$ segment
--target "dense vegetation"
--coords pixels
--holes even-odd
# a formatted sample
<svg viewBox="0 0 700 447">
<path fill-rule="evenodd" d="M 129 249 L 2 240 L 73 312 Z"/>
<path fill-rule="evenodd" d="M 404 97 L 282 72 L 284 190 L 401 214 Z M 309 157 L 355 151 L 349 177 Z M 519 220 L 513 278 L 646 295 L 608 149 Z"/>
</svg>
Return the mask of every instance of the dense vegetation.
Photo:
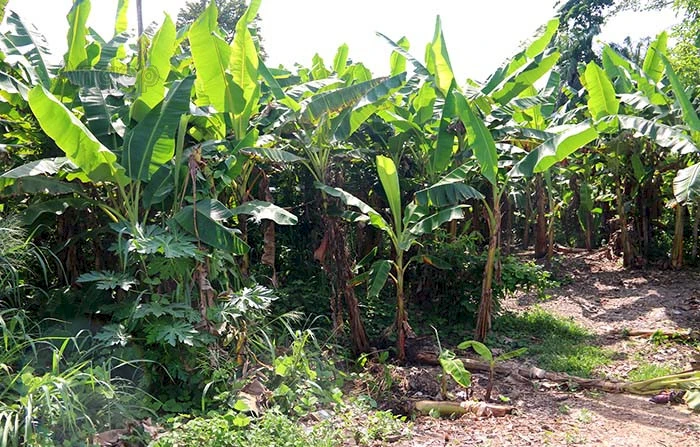
<svg viewBox="0 0 700 447">
<path fill-rule="evenodd" d="M 343 403 L 343 386 L 370 355 L 405 362 L 407 339 L 437 331 L 449 338 L 487 340 L 501 297 L 527 286 L 542 291 L 556 280 L 547 270 L 558 247 L 608 248 L 630 268 L 652 265 L 678 269 L 697 262 L 700 182 L 697 70 L 687 38 L 671 49 L 666 31 L 642 46 L 609 44 L 594 52 L 592 42 L 613 1 L 563 3 L 560 19 L 553 19 L 484 82 L 456 80 L 438 17 L 423 63 L 412 55 L 408 40 L 381 36 L 393 50 L 389 75 L 376 77 L 342 45 L 330 65 L 317 54 L 310 67 L 268 68 L 259 50 L 256 0 L 237 16 L 233 30 L 221 31 L 215 1 L 178 28 L 170 17 L 136 38 L 126 31 L 127 0 L 120 0 L 112 37 L 107 38 L 86 27 L 91 1 L 76 0 L 69 13 L 68 50 L 58 67 L 42 34 L 23 18 L 4 8 L 5 32 L 0 38 L 0 320 L 3 348 L 0 358 L 0 445 L 84 445 L 93 435 L 152 417 L 173 428 L 152 445 L 267 445 L 279 438 L 300 446 L 309 435 L 291 420 Z M 395 429 L 390 414 L 364 412 L 369 421 L 355 439 L 368 443 Z M 345 434 L 321 423 L 312 428 L 319 445 L 333 445 Z M 678 35 L 697 35 L 694 2 L 677 3 L 687 13 Z M 553 325 L 582 345 L 588 334 Z M 148 423 L 130 434 L 148 442 Z M 508 315 L 495 326 L 521 327 Z M 354 403 L 365 410 L 374 407 L 370 399 Z"/>
</svg>

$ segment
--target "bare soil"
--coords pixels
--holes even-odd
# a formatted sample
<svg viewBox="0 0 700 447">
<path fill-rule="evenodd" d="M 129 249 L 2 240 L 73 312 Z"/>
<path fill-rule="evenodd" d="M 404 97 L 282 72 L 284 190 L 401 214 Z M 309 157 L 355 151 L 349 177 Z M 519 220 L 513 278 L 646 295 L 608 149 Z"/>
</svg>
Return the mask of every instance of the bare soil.
<svg viewBox="0 0 700 447">
<path fill-rule="evenodd" d="M 650 402 L 648 397 L 583 391 L 575 392 L 567 391 L 552 383 L 523 381 L 507 377 L 497 379 L 493 394 L 507 397 L 515 408 L 514 414 L 501 418 L 482 418 L 466 416 L 452 420 L 421 416 L 414 421 L 411 439 L 404 439 L 392 445 L 401 446 L 556 446 L 565 445 L 630 447 L 635 446 L 700 446 L 700 415 L 691 413 L 684 405 L 661 405 Z M 657 364 L 679 369 L 690 369 L 689 363 L 699 352 L 697 345 L 669 342 L 656 343 L 645 337 L 625 337 L 622 331 L 647 329 L 700 330 L 700 271 L 623 270 L 616 260 L 608 260 L 602 252 L 569 255 L 562 260 L 562 271 L 568 272 L 572 281 L 549 292 L 550 298 L 543 302 L 534 294 L 523 294 L 508 298 L 504 303 L 505 310 L 521 312 L 537 306 L 562 317 L 570 317 L 596 335 L 595 343 L 615 352 L 614 361 L 594 373 L 599 378 L 626 380 L 628 373 L 641 364 Z M 403 399 L 433 399 L 439 392 L 438 369 L 427 367 L 392 368 L 393 397 L 388 404 L 396 408 Z M 481 397 L 486 381 L 485 375 L 475 374 L 473 392 L 475 397 Z M 512 364 L 530 366 L 525 359 Z M 469 397 L 459 394 L 456 399 Z"/>
</svg>

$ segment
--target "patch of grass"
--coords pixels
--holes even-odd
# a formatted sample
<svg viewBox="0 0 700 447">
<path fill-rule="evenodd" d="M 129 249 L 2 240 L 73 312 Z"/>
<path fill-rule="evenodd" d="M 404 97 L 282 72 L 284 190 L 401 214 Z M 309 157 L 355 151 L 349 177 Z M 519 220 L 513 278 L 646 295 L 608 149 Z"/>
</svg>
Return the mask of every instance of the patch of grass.
<svg viewBox="0 0 700 447">
<path fill-rule="evenodd" d="M 673 374 L 678 371 L 668 366 L 649 363 L 645 363 L 630 371 L 627 376 L 627 380 L 634 382 L 643 381 Z"/>
<path fill-rule="evenodd" d="M 572 319 L 568 319 L 556 316 L 538 307 L 521 314 L 505 314 L 497 318 L 494 323 L 494 333 L 490 341 L 491 345 L 511 350 L 526 346 L 528 350 L 527 355 L 534 359 L 540 367 L 551 371 L 562 372 L 583 377 L 590 377 L 595 369 L 610 362 L 614 353 L 592 344 L 594 337 L 589 331 L 575 323 Z"/>
<path fill-rule="evenodd" d="M 576 418 L 578 421 L 582 423 L 587 424 L 591 423 L 593 419 L 593 415 L 591 411 L 585 408 L 581 408 Z"/>
<path fill-rule="evenodd" d="M 407 424 L 405 416 L 400 417 L 394 416 L 390 411 L 371 411 L 366 415 L 366 419 L 362 424 L 358 424 L 355 428 L 350 427 L 354 430 L 354 440 L 358 446 L 366 446 L 373 445 L 377 442 L 383 443 L 397 440 L 408 435 L 410 428 L 410 424 Z M 345 424 L 352 425 L 350 421 Z"/>
</svg>

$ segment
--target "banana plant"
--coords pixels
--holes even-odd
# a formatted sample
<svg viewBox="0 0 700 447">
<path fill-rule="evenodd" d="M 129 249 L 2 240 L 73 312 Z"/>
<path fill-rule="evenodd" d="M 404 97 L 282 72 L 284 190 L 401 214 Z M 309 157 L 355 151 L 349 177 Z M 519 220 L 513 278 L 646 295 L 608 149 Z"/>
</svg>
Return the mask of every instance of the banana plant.
<svg viewBox="0 0 700 447">
<path fill-rule="evenodd" d="M 664 56 L 663 60 L 666 74 L 671 84 L 673 93 L 680 109 L 682 121 L 690 132 L 694 142 L 700 140 L 700 118 L 698 114 L 686 92 L 686 88 L 682 84 L 668 59 Z M 700 163 L 696 163 L 682 169 L 678 172 L 674 181 L 673 188 L 675 199 L 680 203 L 689 203 L 700 200 Z M 691 151 L 685 153 L 697 153 L 697 150 Z"/>
<path fill-rule="evenodd" d="M 481 173 L 489 187 L 488 201 L 482 198 L 488 217 L 490 238 L 482 288 L 482 295 L 477 326 L 477 338 L 483 340 L 489 330 L 493 304 L 492 285 L 497 264 L 501 216 L 500 203 L 507 184 L 507 178 L 499 175 L 499 152 L 492 132 L 503 134 L 498 128 L 504 117 L 513 114 L 513 103 L 528 95 L 533 84 L 553 67 L 559 57 L 559 52 L 548 47 L 557 30 L 558 20 L 550 21 L 533 41 L 496 71 L 482 87 L 473 82 L 462 90 L 455 81 L 440 22 L 438 18 L 432 43 L 427 46 L 425 66 L 406 52 L 407 42 L 396 43 L 385 37 L 394 48 L 394 66 L 409 61 L 414 65 L 414 84 L 422 85 L 410 95 L 403 108 L 393 106 L 378 115 L 397 129 L 396 134 L 415 135 L 418 157 L 426 168 L 427 178 L 434 182 L 450 168 L 449 181 L 441 181 L 427 189 L 428 203 L 443 204 L 438 199 L 446 200 L 449 205 L 466 198 L 458 191 L 465 188 L 465 181 L 473 175 L 472 154 Z M 563 145 L 571 143 L 568 135 L 562 137 L 556 132 L 538 132 L 551 140 L 549 146 L 564 152 Z M 399 150 L 392 153 L 395 163 L 401 156 L 405 141 L 395 137 Z M 432 140 L 424 136 L 425 128 L 434 130 L 435 136 Z M 494 129 L 488 128 L 485 123 L 486 118 Z"/>
<path fill-rule="evenodd" d="M 431 233 L 443 224 L 450 221 L 463 218 L 463 205 L 448 206 L 431 213 L 428 207 L 419 205 L 416 200 L 403 207 L 401 201 L 401 194 L 396 166 L 390 158 L 383 156 L 376 156 L 377 172 L 388 202 L 390 211 L 390 220 L 385 219 L 380 212 L 374 209 L 353 195 L 340 188 L 331 187 L 317 182 L 316 187 L 326 194 L 338 198 L 346 205 L 360 211 L 352 216 L 354 222 L 364 222 L 384 232 L 390 239 L 394 254 L 393 259 L 376 261 L 371 269 L 375 272 L 370 288 L 377 294 L 390 276 L 396 287 L 396 316 L 393 328 L 397 331 L 397 358 L 402 363 L 406 358 L 406 337 L 412 333 L 406 310 L 406 299 L 404 287 L 404 278 L 406 270 L 412 262 L 422 260 L 423 256 L 406 259 L 407 254 L 423 235 Z M 475 197 L 480 196 L 475 190 Z"/>
<path fill-rule="evenodd" d="M 630 154 L 630 163 L 639 170 L 639 153 L 629 146 L 626 136 L 645 137 L 657 147 L 664 148 L 670 152 L 663 159 L 669 160 L 678 155 L 697 152 L 697 148 L 691 136 L 681 128 L 660 122 L 672 116 L 671 102 L 658 86 L 663 76 L 667 37 L 662 32 L 650 46 L 641 68 L 624 58 L 609 47 L 604 50 L 603 68 L 592 62 L 588 64 L 582 76 L 582 83 L 588 95 L 587 109 L 601 145 L 609 150 L 604 152 L 610 166 L 615 167 L 617 209 L 620 220 L 624 265 L 628 267 L 635 263 L 636 251 L 627 231 L 627 215 L 623 194 L 623 180 L 622 169 L 624 157 Z M 692 128 L 692 107 L 680 98 L 681 112 L 689 118 L 688 125 Z M 674 252 L 673 263 L 680 264 L 680 250 L 676 242 Z M 682 218 L 682 208 L 676 206 L 677 222 Z M 683 199 L 682 190 L 690 191 L 680 183 L 678 198 Z M 673 87 L 673 74 L 668 74 L 671 67 L 666 66 L 667 75 Z M 673 90 L 677 97 L 680 89 L 678 84 Z M 632 111 L 633 116 L 620 112 Z M 645 118 L 651 114 L 652 119 Z"/>
<path fill-rule="evenodd" d="M 58 97 L 41 84 L 23 93 L 42 130 L 65 152 L 65 157 L 40 161 L 42 169 L 18 169 L 6 176 L 9 180 L 64 173 L 68 180 L 76 179 L 109 189 L 108 200 L 98 204 L 114 221 L 127 221 L 133 226 L 146 224 L 151 204 L 162 202 L 169 194 L 182 194 L 185 186 L 181 180 L 175 187 L 171 184 L 185 161 L 182 156 L 191 106 L 190 100 L 194 86 L 198 84 L 194 77 L 184 77 L 164 85 L 170 65 L 167 59 L 163 62 L 161 53 L 171 54 L 175 49 L 173 22 L 166 16 L 163 26 L 156 34 L 146 63 L 139 72 L 138 79 L 146 78 L 147 72 L 157 71 L 160 76 L 149 80 L 153 85 L 145 85 L 138 92 L 131 112 L 136 125 L 122 130 L 122 135 L 115 145 L 106 146 L 91 130 L 89 107 L 83 104 L 88 120 L 88 126 L 84 125 Z M 238 214 L 257 214 L 275 219 L 284 224 L 293 223 L 295 219 L 283 210 L 275 208 L 274 213 L 269 203 L 260 203 L 260 208 L 222 212 L 226 207 L 214 199 L 204 198 L 180 210 L 174 208 L 176 220 L 187 232 L 197 232 L 205 244 L 237 254 L 244 254 L 249 249 L 224 222 Z M 228 84 L 232 90 L 239 91 L 237 81 L 245 86 L 244 98 L 257 105 L 254 92 L 259 90 L 256 73 L 249 73 L 250 60 L 258 55 L 239 50 L 230 52 L 233 67 L 240 66 L 237 78 Z M 69 47 L 65 60 L 73 61 L 71 67 L 78 68 L 85 66 L 80 59 L 86 40 L 82 32 L 85 17 L 89 12 L 89 1 L 85 0 L 74 6 L 69 15 L 75 19 L 70 34 L 76 36 L 77 48 Z M 242 129 L 247 118 L 238 111 L 231 111 L 232 119 L 242 121 L 236 127 Z M 198 100 L 212 91 L 209 83 L 202 80 Z M 91 77 L 82 73 L 66 74 L 74 80 Z M 248 50 L 250 42 L 234 42 L 234 47 L 240 46 Z M 192 40 L 199 39 L 196 29 Z M 255 106 L 248 104 L 245 108 L 253 110 Z M 246 37 L 242 29 L 239 40 Z M 210 48 L 209 59 L 216 48 Z M 208 55 L 199 52 L 200 59 Z"/>
<path fill-rule="evenodd" d="M 672 254 L 672 264 L 678 268 L 682 263 L 683 249 L 683 218 L 682 205 L 693 203 L 696 208 L 693 236 L 693 254 L 697 255 L 698 225 L 697 220 L 700 214 L 697 210 L 700 203 L 700 163 L 695 163 L 678 171 L 673 183 L 673 191 L 676 204 L 676 221 L 674 243 Z M 700 141 L 700 119 L 682 84 L 665 55 L 662 60 L 676 100 L 680 106 L 682 120 L 689 130 L 694 141 Z"/>
<path fill-rule="evenodd" d="M 299 69 L 298 76 L 303 83 L 283 89 L 277 79 L 281 82 L 292 74 L 276 70 L 276 75 L 261 62 L 261 73 L 270 93 L 270 99 L 275 105 L 268 127 L 268 133 L 279 135 L 271 148 L 247 148 L 245 152 L 270 162 L 286 164 L 296 163 L 305 167 L 317 182 L 342 188 L 343 175 L 337 175 L 340 156 L 348 155 L 353 147 L 351 141 L 368 119 L 384 107 L 395 92 L 404 86 L 406 73 L 402 72 L 386 77 L 373 78 L 370 72 L 360 63 L 349 63 L 347 45 L 342 45 L 335 56 L 333 66 L 328 68 L 317 54 L 313 59 L 313 66 L 310 70 Z M 348 245 L 341 222 L 328 212 L 330 202 L 327 195 L 320 191 L 322 241 L 314 252 L 314 258 L 318 260 L 334 285 L 330 299 L 333 325 L 338 330 L 344 325 L 343 308 L 347 309 L 350 337 L 353 352 L 357 354 L 368 352 L 370 348 L 354 289 L 346 285 L 352 280 L 352 261 L 348 256 Z"/>
</svg>

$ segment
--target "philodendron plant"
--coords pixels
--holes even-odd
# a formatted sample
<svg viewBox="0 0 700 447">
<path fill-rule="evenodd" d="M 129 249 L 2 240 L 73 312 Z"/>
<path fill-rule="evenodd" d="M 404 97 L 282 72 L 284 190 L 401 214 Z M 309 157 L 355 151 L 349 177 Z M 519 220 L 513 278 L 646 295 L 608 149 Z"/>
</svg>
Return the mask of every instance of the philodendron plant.
<svg viewBox="0 0 700 447">
<path fill-rule="evenodd" d="M 394 259 L 376 261 L 372 267 L 373 276 L 370 286 L 370 294 L 378 294 L 390 276 L 396 286 L 396 318 L 394 326 L 397 331 L 397 356 L 399 361 L 405 361 L 405 345 L 407 334 L 411 332 L 405 306 L 404 277 L 407 267 L 415 260 L 425 260 L 426 256 L 415 257 L 408 260 L 405 259 L 406 254 L 422 235 L 431 233 L 443 224 L 450 221 L 463 218 L 463 205 L 454 205 L 431 211 L 427 205 L 419 205 L 418 201 L 413 201 L 402 208 L 398 174 L 393 160 L 383 156 L 376 156 L 377 171 L 389 205 L 391 220 L 386 220 L 381 213 L 346 191 L 316 183 L 316 187 L 328 195 L 338 198 L 346 205 L 359 210 L 359 214 L 352 214 L 352 220 L 356 222 L 366 222 L 384 232 L 392 242 Z M 475 198 L 479 192 L 474 191 Z"/>
</svg>

